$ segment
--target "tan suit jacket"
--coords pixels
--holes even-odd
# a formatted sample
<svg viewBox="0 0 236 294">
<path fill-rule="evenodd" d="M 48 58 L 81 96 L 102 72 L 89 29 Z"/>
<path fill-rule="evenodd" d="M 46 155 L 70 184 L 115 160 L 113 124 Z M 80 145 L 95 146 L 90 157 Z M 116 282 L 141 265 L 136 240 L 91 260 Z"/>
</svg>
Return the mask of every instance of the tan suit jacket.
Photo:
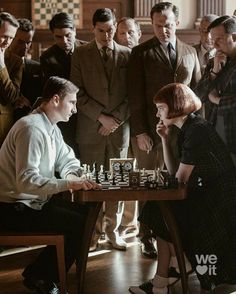
<svg viewBox="0 0 236 294">
<path fill-rule="evenodd" d="M 127 64 L 130 53 L 129 49 L 114 42 L 113 62 L 113 66 L 111 74 L 109 78 L 107 78 L 101 56 L 95 41 L 93 41 L 85 45 L 76 48 L 72 56 L 71 69 L 71 81 L 80 88 L 78 95 L 78 119 L 76 139 L 80 146 L 84 144 L 93 144 L 95 149 L 97 145 L 105 145 L 108 138 L 104 136 L 100 135 L 98 131 L 100 124 L 97 119 L 101 113 L 111 115 L 123 122 L 123 124 L 113 133 L 109 135 L 109 139 L 119 148 L 128 147 L 129 141 L 129 127 L 127 121 L 129 116 L 127 92 Z"/>
<path fill-rule="evenodd" d="M 13 105 L 20 95 L 20 86 L 22 77 L 23 67 L 23 63 L 22 59 L 15 55 L 7 51 L 5 54 L 5 61 L 6 67 L 0 69 L 0 146 L 5 138 L 13 123 Z"/>
<path fill-rule="evenodd" d="M 133 48 L 129 63 L 128 75 L 129 87 L 129 96 L 131 116 L 131 135 L 135 136 L 147 132 L 154 141 L 155 144 L 161 141 L 155 131 L 157 122 L 156 113 L 156 108 L 153 102 L 154 95 L 164 86 L 170 83 L 177 82 L 186 84 L 192 88 L 194 88 L 201 76 L 200 67 L 196 51 L 193 47 L 186 44 L 177 39 L 176 49 L 177 53 L 177 65 L 175 70 L 172 69 L 170 62 L 161 47 L 159 41 L 155 36 L 153 38 Z"/>
</svg>

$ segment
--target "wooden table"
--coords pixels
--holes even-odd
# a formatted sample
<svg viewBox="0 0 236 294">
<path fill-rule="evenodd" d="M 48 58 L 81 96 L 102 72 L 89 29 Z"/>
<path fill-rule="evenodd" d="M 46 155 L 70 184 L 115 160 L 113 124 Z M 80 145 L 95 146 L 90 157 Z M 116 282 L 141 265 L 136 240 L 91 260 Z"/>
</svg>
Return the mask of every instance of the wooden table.
<svg viewBox="0 0 236 294">
<path fill-rule="evenodd" d="M 117 189 L 92 190 L 86 191 L 75 191 L 73 197 L 75 201 L 89 203 L 89 211 L 85 226 L 85 232 L 82 238 L 82 244 L 81 248 L 83 248 L 80 253 L 78 259 L 77 273 L 78 283 L 78 294 L 84 294 L 84 281 L 86 270 L 88 254 L 91 240 L 99 212 L 102 206 L 103 201 L 132 201 L 136 200 L 143 201 L 158 201 L 164 218 L 170 232 L 175 249 L 180 271 L 183 294 L 187 294 L 188 290 L 188 277 L 185 268 L 185 263 L 181 241 L 179 237 L 178 229 L 174 218 L 169 207 L 169 202 L 173 200 L 182 200 L 186 198 L 186 186 L 180 186 L 179 188 L 173 189 L 157 189 L 153 190 L 140 187 L 136 188 L 129 188 L 129 187 Z"/>
</svg>

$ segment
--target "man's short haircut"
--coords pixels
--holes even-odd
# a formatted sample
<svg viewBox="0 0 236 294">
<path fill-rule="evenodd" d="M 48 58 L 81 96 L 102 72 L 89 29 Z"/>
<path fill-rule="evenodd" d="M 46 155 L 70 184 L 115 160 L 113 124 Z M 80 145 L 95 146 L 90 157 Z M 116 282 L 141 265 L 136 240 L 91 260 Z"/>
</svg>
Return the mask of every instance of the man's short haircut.
<svg viewBox="0 0 236 294">
<path fill-rule="evenodd" d="M 160 13 L 169 9 L 171 9 L 173 12 L 176 18 L 176 20 L 178 19 L 179 15 L 179 11 L 178 7 L 173 4 L 169 2 L 162 2 L 155 4 L 152 8 L 150 14 L 152 21 L 153 19 L 153 14 L 156 13 Z"/>
<path fill-rule="evenodd" d="M 71 94 L 77 93 L 79 90 L 80 89 L 71 82 L 70 81 L 63 78 L 61 78 L 57 76 L 51 76 L 46 82 L 43 89 L 42 100 L 40 101 L 44 102 L 48 102 L 54 95 L 56 95 L 60 96 L 61 99 L 64 99 L 66 95 Z"/>
<path fill-rule="evenodd" d="M 55 14 L 52 18 L 49 23 L 49 27 L 52 32 L 55 30 L 53 29 L 58 29 L 67 28 L 74 29 L 74 23 L 73 18 L 67 13 L 62 12 Z"/>
<path fill-rule="evenodd" d="M 22 19 L 17 19 L 17 20 L 19 24 L 19 28 L 18 29 L 22 31 L 27 32 L 33 31 L 35 30 L 33 25 L 31 21 L 30 20 L 25 18 L 20 18 Z"/>
<path fill-rule="evenodd" d="M 19 23 L 18 22 L 14 16 L 7 12 L 1 12 L 0 15 L 0 27 L 2 26 L 3 22 L 9 22 L 11 26 L 12 25 L 14 27 L 18 28 L 19 27 Z"/>
<path fill-rule="evenodd" d="M 200 100 L 195 94 L 187 85 L 179 83 L 172 83 L 165 86 L 158 91 L 153 100 L 155 104 L 158 103 L 166 103 L 169 109 L 168 116 L 168 118 L 172 118 L 177 117 L 184 115 L 187 115 L 200 109 L 202 104 Z"/>
<path fill-rule="evenodd" d="M 137 30 L 137 31 L 141 31 L 140 25 L 138 21 L 133 18 L 129 17 L 123 17 L 118 21 L 117 26 L 117 28 L 120 26 L 118 25 L 124 22 L 130 21 L 134 23 Z"/>
<path fill-rule="evenodd" d="M 95 28 L 96 23 L 99 22 L 107 22 L 111 20 L 112 20 L 114 25 L 116 22 L 116 18 L 115 14 L 113 10 L 108 8 L 99 8 L 101 9 L 97 9 L 94 14 L 92 20 L 93 25 Z"/>
<path fill-rule="evenodd" d="M 208 27 L 208 31 L 209 31 L 214 28 L 219 26 L 223 26 L 226 34 L 231 34 L 236 33 L 236 17 L 232 16 L 224 15 L 214 20 Z"/>
</svg>

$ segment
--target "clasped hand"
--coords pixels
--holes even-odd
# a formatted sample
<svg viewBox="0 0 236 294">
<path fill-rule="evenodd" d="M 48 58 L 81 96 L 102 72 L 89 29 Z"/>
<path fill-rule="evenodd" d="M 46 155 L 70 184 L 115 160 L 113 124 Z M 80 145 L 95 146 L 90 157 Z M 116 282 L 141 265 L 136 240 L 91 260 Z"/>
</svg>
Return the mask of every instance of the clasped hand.
<svg viewBox="0 0 236 294">
<path fill-rule="evenodd" d="M 117 119 L 112 116 L 103 114 L 101 114 L 98 119 L 98 120 L 101 124 L 100 129 L 99 127 L 98 133 L 103 136 L 107 136 L 114 132 L 120 125 L 120 123 Z"/>
</svg>

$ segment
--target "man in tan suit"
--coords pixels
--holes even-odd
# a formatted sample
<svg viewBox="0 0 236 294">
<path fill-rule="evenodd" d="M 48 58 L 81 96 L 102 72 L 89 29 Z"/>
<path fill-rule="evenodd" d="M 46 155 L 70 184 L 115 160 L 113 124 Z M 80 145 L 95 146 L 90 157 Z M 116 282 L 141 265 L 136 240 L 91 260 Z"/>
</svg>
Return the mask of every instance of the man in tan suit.
<svg viewBox="0 0 236 294">
<path fill-rule="evenodd" d="M 130 50 L 126 47 L 119 45 L 113 40 L 116 29 L 116 21 L 114 13 L 109 8 L 97 9 L 93 16 L 93 21 L 95 40 L 87 44 L 77 48 L 72 56 L 71 71 L 71 81 L 79 87 L 80 91 L 78 95 L 78 110 L 77 139 L 80 157 L 82 163 L 92 165 L 95 161 L 98 165 L 103 165 L 106 171 L 109 169 L 109 158 L 117 158 L 126 157 L 129 141 L 129 126 L 127 121 L 129 116 L 127 93 L 127 66 Z M 106 211 L 105 216 L 106 226 L 105 230 L 109 241 L 115 249 L 126 250 L 126 243 L 119 235 L 118 230 L 121 220 L 123 209 L 123 202 L 110 202 L 106 204 Z"/>
<path fill-rule="evenodd" d="M 0 146 L 1 146 L 8 132 L 13 124 L 13 107 L 18 107 L 29 106 L 29 101 L 24 97 L 20 95 L 20 87 L 22 75 L 23 68 L 23 64 L 22 59 L 17 56 L 6 51 L 13 39 L 16 33 L 18 27 L 18 23 L 14 16 L 6 12 L 2 12 L 0 15 Z"/>
<path fill-rule="evenodd" d="M 199 43 L 192 46 L 196 49 L 200 64 L 202 75 L 204 71 L 206 66 L 210 59 L 214 58 L 216 51 L 215 47 L 214 49 L 214 44 L 212 40 L 210 32 L 208 31 L 208 27 L 217 17 L 218 19 L 218 15 L 213 14 L 209 14 L 202 17 L 199 28 L 200 39 Z"/>
<path fill-rule="evenodd" d="M 131 116 L 130 120 L 131 128 L 131 136 L 132 148 L 140 169 L 144 168 L 147 169 L 163 168 L 163 159 L 161 142 L 156 133 L 156 125 L 158 121 L 156 117 L 156 109 L 153 100 L 154 96 L 158 90 L 169 83 L 178 82 L 186 84 L 191 87 L 195 86 L 201 75 L 199 63 L 196 52 L 194 48 L 180 41 L 176 36 L 176 29 L 179 23 L 178 18 L 178 8 L 169 2 L 161 2 L 153 6 L 151 13 L 152 24 L 154 32 L 153 38 L 133 48 L 129 63 L 128 73 L 129 96 Z M 173 146 L 174 144 L 174 135 L 173 137 Z"/>
<path fill-rule="evenodd" d="M 200 65 L 202 75 L 203 75 L 208 64 L 213 64 L 214 57 L 216 53 L 216 48 L 215 50 L 214 45 L 210 32 L 208 31 L 208 27 L 218 16 L 214 14 L 209 14 L 202 17 L 199 28 L 200 42 L 192 46 L 196 49 Z M 206 119 L 208 119 L 213 107 L 213 104 L 207 98 L 202 106 L 202 113 L 201 111 L 202 116 Z"/>
</svg>

